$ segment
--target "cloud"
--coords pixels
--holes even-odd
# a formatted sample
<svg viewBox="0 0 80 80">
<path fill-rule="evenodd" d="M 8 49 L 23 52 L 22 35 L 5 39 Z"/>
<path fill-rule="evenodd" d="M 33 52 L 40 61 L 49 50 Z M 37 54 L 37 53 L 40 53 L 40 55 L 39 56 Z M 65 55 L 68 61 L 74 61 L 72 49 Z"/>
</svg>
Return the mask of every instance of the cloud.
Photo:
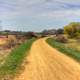
<svg viewBox="0 0 80 80">
<path fill-rule="evenodd" d="M 34 13 L 32 14 L 37 13 L 48 12 L 61 10 L 62 12 L 62 10 L 73 9 L 78 8 L 76 9 L 80 8 L 80 4 L 76 3 L 80 1 L 76 0 L 77 1 L 73 0 L 66 0 L 68 1 L 64 0 L 65 1 L 61 0 L 6 0 L 8 1 L 2 0 L 4 1 L 0 0 L 0 12 L 5 15 L 7 14 L 5 13 L 9 13 L 12 14 L 10 13 L 14 14 L 12 13 L 21 14 L 25 14 L 25 16 L 28 14 Z"/>
<path fill-rule="evenodd" d="M 37 15 L 39 16 L 42 17 L 52 18 L 53 19 L 58 18 L 56 19 L 62 18 L 60 19 L 65 18 L 76 17 L 80 17 L 80 10 L 74 10 L 76 11 L 70 10 L 64 10 L 60 11 L 56 11 L 46 12 L 48 13 L 45 12 L 41 14 Z"/>
<path fill-rule="evenodd" d="M 56 20 L 56 23 L 63 24 L 65 20 L 68 21 L 73 21 L 75 19 L 80 17 L 80 0 L 0 0 L 0 20 L 4 21 L 3 22 L 3 26 L 4 24 L 5 26 L 9 24 L 14 27 L 15 25 L 15 27 L 21 24 L 22 26 L 22 24 L 32 26 L 40 26 L 40 24 L 43 25 L 47 25 L 48 21 L 50 24 L 50 22 L 54 21 L 55 22 Z M 61 20 L 63 21 L 59 23 L 60 20 Z M 51 23 L 51 25 L 54 25 L 54 22 L 53 24 Z"/>
</svg>

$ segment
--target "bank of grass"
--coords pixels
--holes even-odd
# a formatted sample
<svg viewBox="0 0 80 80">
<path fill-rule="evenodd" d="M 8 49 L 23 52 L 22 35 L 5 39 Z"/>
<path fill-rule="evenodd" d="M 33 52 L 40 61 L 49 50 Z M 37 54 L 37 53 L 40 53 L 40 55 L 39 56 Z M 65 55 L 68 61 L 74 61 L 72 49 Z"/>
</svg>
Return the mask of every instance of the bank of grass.
<svg viewBox="0 0 80 80">
<path fill-rule="evenodd" d="M 12 51 L 10 54 L 9 56 L 8 54 L 8 56 L 3 64 L 3 65 L 0 66 L 0 76 L 1 78 L 4 77 L 8 76 L 11 77 L 15 76 L 17 71 L 18 71 L 23 61 L 25 56 L 29 53 L 29 50 L 32 44 L 32 43 L 37 39 L 33 38 L 29 40 L 20 45 L 18 48 L 16 48 L 13 50 Z M 10 80 L 12 80 L 11 78 Z M 6 53 L 5 54 L 6 56 Z M 26 55 L 26 53 L 27 53 L 27 54 Z M 1 80 L 1 79 L 0 78 L 0 80 Z M 9 80 L 9 79 L 8 78 L 8 80 Z"/>
<path fill-rule="evenodd" d="M 67 47 L 62 43 L 56 41 L 52 38 L 49 38 L 46 40 L 48 44 L 60 51 L 64 54 L 69 56 L 76 60 L 76 61 L 80 62 L 80 51 L 77 50 L 73 48 Z"/>
</svg>

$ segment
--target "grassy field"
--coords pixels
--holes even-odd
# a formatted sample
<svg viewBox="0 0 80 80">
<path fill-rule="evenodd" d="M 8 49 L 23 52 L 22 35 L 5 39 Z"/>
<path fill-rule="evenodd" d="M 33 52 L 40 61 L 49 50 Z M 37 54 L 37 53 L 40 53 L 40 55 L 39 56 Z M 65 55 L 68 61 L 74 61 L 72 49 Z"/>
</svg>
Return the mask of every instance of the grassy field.
<svg viewBox="0 0 80 80">
<path fill-rule="evenodd" d="M 60 51 L 64 54 L 69 56 L 76 60 L 76 61 L 80 62 L 80 51 L 77 50 L 73 48 L 71 48 L 67 46 L 66 46 L 62 43 L 58 42 L 51 38 L 49 38 L 46 40 L 48 44 Z"/>
<path fill-rule="evenodd" d="M 64 44 L 66 46 L 71 48 L 75 48 L 75 49 L 80 51 L 80 41 L 76 39 L 68 39 L 68 42 Z"/>
<path fill-rule="evenodd" d="M 25 53 L 29 53 L 29 50 L 31 46 L 35 39 L 33 38 L 29 40 L 21 45 L 17 48 L 16 48 L 13 50 L 12 51 L 8 57 L 6 58 L 5 62 L 1 65 L 0 66 L 0 77 L 2 78 L 3 77 L 7 77 L 5 78 L 10 77 L 11 77 L 15 76 L 18 70 L 19 70 L 22 63 L 24 59 L 24 58 L 27 54 Z M 0 78 L 0 80 L 1 80 L 1 79 Z M 9 80 L 9 79 L 8 78 L 8 80 Z"/>
</svg>

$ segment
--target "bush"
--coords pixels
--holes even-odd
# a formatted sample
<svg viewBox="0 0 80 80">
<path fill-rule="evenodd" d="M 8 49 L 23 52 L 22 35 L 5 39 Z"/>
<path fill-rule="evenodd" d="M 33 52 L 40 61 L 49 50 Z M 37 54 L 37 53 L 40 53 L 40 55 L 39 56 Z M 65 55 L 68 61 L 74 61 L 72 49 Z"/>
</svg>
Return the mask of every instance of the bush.
<svg viewBox="0 0 80 80">
<path fill-rule="evenodd" d="M 68 41 L 67 37 L 66 37 L 62 35 L 58 35 L 55 39 L 57 41 L 62 43 L 66 43 Z"/>
</svg>

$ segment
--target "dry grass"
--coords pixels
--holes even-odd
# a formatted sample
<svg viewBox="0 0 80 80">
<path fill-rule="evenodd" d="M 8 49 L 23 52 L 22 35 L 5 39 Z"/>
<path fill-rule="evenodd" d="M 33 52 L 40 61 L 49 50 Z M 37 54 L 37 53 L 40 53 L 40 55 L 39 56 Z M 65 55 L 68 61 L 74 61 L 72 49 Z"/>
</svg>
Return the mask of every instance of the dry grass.
<svg viewBox="0 0 80 80">
<path fill-rule="evenodd" d="M 8 80 L 12 80 L 11 77 L 14 77 L 16 75 L 17 71 L 19 71 L 22 63 L 24 59 L 25 56 L 27 55 L 30 48 L 32 44 L 35 39 L 33 38 L 23 43 L 18 47 L 13 49 L 10 53 L 6 58 L 3 64 L 1 65 L 0 63 L 0 80 L 5 80 L 3 79 Z M 6 53 L 5 52 L 5 54 L 6 54 Z M 26 55 L 26 53 L 27 53 L 27 54 Z M 7 76 L 8 76 L 8 77 L 7 78 Z"/>
<path fill-rule="evenodd" d="M 7 39 L 0 39 L 0 45 L 5 45 L 7 43 Z"/>
<path fill-rule="evenodd" d="M 65 45 L 68 47 L 73 48 L 80 51 L 80 42 L 78 40 L 74 39 L 70 39 L 69 38 L 68 43 L 64 44 Z"/>
</svg>

